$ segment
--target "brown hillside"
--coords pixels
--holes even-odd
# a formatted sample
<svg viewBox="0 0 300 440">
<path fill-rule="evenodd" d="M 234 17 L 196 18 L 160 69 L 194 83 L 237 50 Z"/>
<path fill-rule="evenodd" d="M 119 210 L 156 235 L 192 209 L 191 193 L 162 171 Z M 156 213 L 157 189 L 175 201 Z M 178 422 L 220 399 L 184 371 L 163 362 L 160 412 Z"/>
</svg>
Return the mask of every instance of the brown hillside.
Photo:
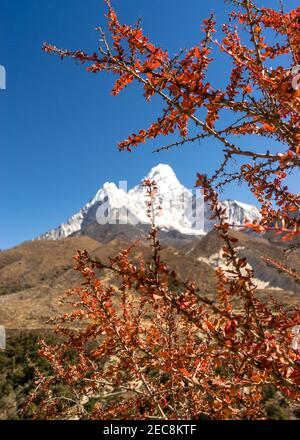
<svg viewBox="0 0 300 440">
<path fill-rule="evenodd" d="M 44 240 L 27 242 L 6 251 L 0 252 L 0 324 L 4 325 L 9 329 L 48 329 L 48 318 L 62 313 L 62 307 L 58 301 L 67 289 L 79 284 L 81 280 L 78 274 L 73 269 L 73 257 L 78 249 L 87 249 L 91 254 L 104 260 L 129 246 L 130 241 L 122 236 L 105 243 L 100 243 L 92 238 L 85 236 L 71 237 L 57 241 L 48 241 Z M 299 271 L 300 263 L 299 249 L 287 255 L 281 245 L 276 245 L 261 237 L 253 237 L 238 232 L 234 234 L 239 238 L 240 254 L 246 256 L 254 270 L 256 278 L 271 285 L 260 290 L 259 294 L 267 303 L 272 293 L 279 302 L 291 305 L 299 305 L 300 285 L 274 268 L 261 261 L 261 255 L 267 255 L 293 267 Z M 179 242 L 176 248 L 172 245 L 166 245 L 162 251 L 162 257 L 172 269 L 176 271 L 180 280 L 184 281 L 191 280 L 196 281 L 203 295 L 214 295 L 216 280 L 214 266 L 211 260 L 212 256 L 217 255 L 221 248 L 221 242 L 214 231 L 201 238 L 187 243 Z M 147 259 L 151 251 L 148 242 L 144 240 L 132 252 L 135 260 L 142 252 Z M 103 276 L 106 281 L 113 282 L 106 272 Z M 272 285 L 282 289 L 272 289 Z"/>
</svg>

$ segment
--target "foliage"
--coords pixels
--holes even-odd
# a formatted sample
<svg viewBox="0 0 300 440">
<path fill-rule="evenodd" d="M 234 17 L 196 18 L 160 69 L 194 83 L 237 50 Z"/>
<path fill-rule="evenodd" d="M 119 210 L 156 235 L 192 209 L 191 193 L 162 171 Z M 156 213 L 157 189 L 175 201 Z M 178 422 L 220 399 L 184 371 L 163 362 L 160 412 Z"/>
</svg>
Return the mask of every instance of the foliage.
<svg viewBox="0 0 300 440">
<path fill-rule="evenodd" d="M 263 304 L 256 297 L 252 271 L 244 258 L 239 258 L 236 252 L 237 240 L 231 236 L 225 211 L 220 207 L 216 190 L 235 179 L 246 181 L 261 206 L 261 222 L 246 226 L 257 232 L 277 231 L 286 242 L 299 235 L 299 195 L 290 193 L 284 182 L 288 174 L 300 165 L 299 89 L 293 87 L 292 68 L 300 62 L 300 8 L 288 13 L 258 7 L 251 0 L 231 1 L 235 8 L 229 18 L 229 24 L 223 25 L 224 38 L 221 43 L 214 39 L 216 24 L 213 15 L 203 22 L 204 37 L 197 46 L 172 58 L 167 51 L 153 45 L 143 33 L 139 23 L 134 27 L 121 24 L 115 12 L 107 0 L 111 44 L 100 27 L 102 43 L 97 53 L 89 55 L 82 51 L 61 50 L 49 44 L 44 45 L 45 50 L 89 64 L 88 70 L 95 73 L 105 70 L 119 76 L 111 92 L 116 95 L 133 80 L 141 83 L 147 100 L 157 93 L 167 105 L 162 114 L 148 129 L 143 129 L 119 144 L 119 149 L 128 151 L 149 139 L 178 132 L 182 140 L 162 148 L 167 149 L 206 137 L 211 137 L 219 142 L 224 152 L 224 160 L 212 176 L 198 175 L 196 186 L 202 186 L 206 201 L 210 204 L 220 238 L 224 241 L 223 256 L 227 269 L 217 268 L 218 286 L 214 302 L 203 296 L 194 282 L 186 282 L 179 288 L 173 288 L 176 275 L 161 259 L 155 217 L 157 208 L 155 200 L 156 182 L 145 181 L 149 200 L 146 208 L 152 224 L 149 239 L 153 254 L 150 260 L 132 261 L 129 247 L 110 260 L 110 266 L 91 258 L 86 251 L 79 251 L 76 257 L 76 269 L 82 273 L 83 285 L 69 292 L 73 306 L 72 312 L 56 319 L 57 332 L 65 337 L 64 344 L 49 345 L 41 340 L 40 353 L 51 364 L 52 374 L 45 376 L 37 370 L 38 386 L 30 401 L 43 396 L 39 409 L 39 416 L 50 418 L 73 417 L 112 418 L 179 418 L 251 419 L 268 417 L 262 398 L 265 387 L 270 384 L 296 403 L 300 398 L 300 352 L 292 347 L 293 327 L 300 323 L 299 309 L 288 313 L 274 303 Z M 213 45 L 228 56 L 233 65 L 227 86 L 222 90 L 213 88 L 207 78 L 209 65 L 213 63 L 212 50 Z M 253 147 L 245 149 L 238 145 L 239 136 L 264 137 L 281 143 L 282 151 L 278 154 L 269 151 L 259 152 Z M 235 174 L 226 172 L 228 164 L 235 155 L 246 160 Z M 66 384 L 72 391 L 72 397 L 53 395 L 53 384 Z M 103 270 L 115 274 L 116 285 L 106 286 L 100 281 Z M 190 138 L 188 132 L 188 123 L 194 123 L 199 134 Z M 229 112 L 234 120 L 228 126 L 221 117 L 224 111 Z M 297 278 L 298 274 L 269 260 L 280 270 Z M 289 58 L 289 68 L 280 64 L 282 54 Z M 77 362 L 71 362 L 67 353 L 72 348 Z M 83 325 L 75 330 L 65 324 L 78 322 Z M 267 41 L 270 33 L 277 35 L 276 43 Z M 273 62 L 275 68 L 267 67 Z"/>
<path fill-rule="evenodd" d="M 148 197 L 147 212 L 152 221 L 149 239 L 153 252 L 150 260 L 144 261 L 143 256 L 137 264 L 130 258 L 131 248 L 122 251 L 107 264 L 90 257 L 87 251 L 78 251 L 75 269 L 81 272 L 83 282 L 81 287 L 70 290 L 65 300 L 71 301 L 72 311 L 54 320 L 57 333 L 65 338 L 65 343 L 50 345 L 40 341 L 40 354 L 51 364 L 51 375 L 45 376 L 38 372 L 38 392 L 31 395 L 30 403 L 42 394 L 42 400 L 39 406 L 39 417 L 59 418 L 86 417 L 97 418 L 162 418 L 195 419 L 205 416 L 218 419 L 261 418 L 266 416 L 263 391 L 266 385 L 273 384 L 290 399 L 297 401 L 300 397 L 300 352 L 292 349 L 292 327 L 300 323 L 299 311 L 287 313 L 275 304 L 270 306 L 260 303 L 256 297 L 252 271 L 246 267 L 247 261 L 237 256 L 234 246 L 236 239 L 231 237 L 224 210 L 219 206 L 216 194 L 206 181 L 202 181 L 206 198 L 210 202 L 218 222 L 219 236 L 227 243 L 222 252 L 229 270 L 217 269 L 218 285 L 218 301 L 214 302 L 203 296 L 194 283 L 184 282 L 181 289 L 173 287 L 178 276 L 160 259 L 160 245 L 157 238 L 155 194 L 157 189 L 153 181 L 145 181 Z M 73 397 L 67 399 L 53 394 L 53 385 L 64 384 L 73 391 Z M 114 284 L 107 286 L 100 281 L 103 271 L 110 271 L 117 278 Z M 71 362 L 68 353 L 70 348 L 75 352 L 75 362 Z M 69 324 L 80 322 L 81 328 L 71 328 Z"/>
<path fill-rule="evenodd" d="M 6 350 L 0 351 L 0 419 L 18 419 L 23 417 L 23 407 L 29 393 L 35 389 L 34 369 L 30 364 L 34 362 L 35 366 L 40 368 L 45 375 L 49 369 L 48 363 L 38 355 L 38 335 L 33 332 L 20 332 L 20 333 L 8 336 Z M 52 338 L 47 337 L 47 343 L 53 342 Z"/>
</svg>

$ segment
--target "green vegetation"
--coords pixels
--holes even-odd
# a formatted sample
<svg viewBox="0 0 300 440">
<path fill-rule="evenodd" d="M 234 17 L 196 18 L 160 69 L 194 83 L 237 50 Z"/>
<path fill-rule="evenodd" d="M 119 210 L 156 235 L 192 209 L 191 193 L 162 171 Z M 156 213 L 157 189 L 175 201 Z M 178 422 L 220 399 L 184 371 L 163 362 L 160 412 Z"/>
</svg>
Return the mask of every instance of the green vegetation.
<svg viewBox="0 0 300 440">
<path fill-rule="evenodd" d="M 37 342 L 39 335 L 34 332 L 24 332 L 8 337 L 6 351 L 0 351 L 0 419 L 18 419 L 22 418 L 22 408 L 29 393 L 34 388 L 34 370 L 29 364 L 28 360 L 33 361 L 41 370 L 46 372 L 48 369 L 46 361 L 40 358 L 37 353 L 38 346 Z"/>
</svg>

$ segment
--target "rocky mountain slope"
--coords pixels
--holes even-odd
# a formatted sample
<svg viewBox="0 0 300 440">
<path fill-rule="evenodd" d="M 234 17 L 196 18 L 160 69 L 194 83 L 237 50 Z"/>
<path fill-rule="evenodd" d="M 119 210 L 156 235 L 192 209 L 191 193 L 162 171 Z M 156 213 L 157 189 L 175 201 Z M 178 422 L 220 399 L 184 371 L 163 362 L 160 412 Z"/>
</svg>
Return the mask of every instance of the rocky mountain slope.
<svg viewBox="0 0 300 440">
<path fill-rule="evenodd" d="M 117 234 L 109 240 L 99 241 L 87 236 L 70 237 L 59 240 L 43 240 L 27 242 L 8 250 L 0 252 L 0 323 L 9 330 L 16 329 L 45 329 L 49 327 L 47 321 L 50 317 L 60 315 L 64 309 L 58 300 L 67 289 L 79 284 L 81 280 L 78 273 L 73 270 L 73 262 L 72 258 L 77 249 L 86 249 L 93 255 L 105 260 L 127 247 L 131 241 L 126 236 L 123 230 L 124 236 Z M 279 301 L 287 305 L 299 305 L 300 292 L 299 283 L 294 282 L 275 268 L 265 263 L 260 259 L 262 255 L 275 258 L 299 271 L 300 265 L 300 251 L 296 250 L 290 254 L 286 254 L 280 244 L 273 244 L 261 237 L 253 237 L 240 232 L 236 232 L 240 255 L 247 256 L 249 262 L 255 273 L 258 294 L 269 302 L 271 294 Z M 214 297 L 216 284 L 215 267 L 220 263 L 221 243 L 215 231 L 210 231 L 207 235 L 189 240 L 178 240 L 170 244 L 165 243 L 162 252 L 162 257 L 167 264 L 178 273 L 179 279 L 183 281 L 195 280 L 204 295 Z M 133 253 L 133 258 L 137 260 L 141 253 L 149 257 L 151 250 L 148 243 L 143 237 Z M 116 283 L 106 272 L 104 276 L 104 282 Z"/>
<path fill-rule="evenodd" d="M 129 241 L 118 239 L 111 240 L 108 244 L 102 243 L 85 236 L 71 237 L 55 241 L 49 240 L 27 242 L 6 251 L 0 252 L 0 323 L 8 329 L 33 329 L 48 328 L 47 321 L 51 316 L 56 316 L 62 312 L 62 306 L 57 302 L 67 289 L 79 284 L 81 280 L 79 274 L 73 270 L 73 257 L 78 249 L 87 249 L 91 254 L 108 261 L 108 256 L 113 256 L 129 245 Z M 203 291 L 212 291 L 215 282 L 213 269 L 202 263 L 196 262 L 192 256 L 186 258 L 180 250 L 167 246 L 162 252 L 162 256 L 167 260 L 171 267 L 175 269 L 183 280 L 196 277 Z M 150 254 L 151 250 L 148 243 L 142 242 L 135 249 L 133 255 L 137 260 L 142 251 L 145 256 Z M 114 282 L 108 274 L 104 274 L 104 282 Z"/>
</svg>

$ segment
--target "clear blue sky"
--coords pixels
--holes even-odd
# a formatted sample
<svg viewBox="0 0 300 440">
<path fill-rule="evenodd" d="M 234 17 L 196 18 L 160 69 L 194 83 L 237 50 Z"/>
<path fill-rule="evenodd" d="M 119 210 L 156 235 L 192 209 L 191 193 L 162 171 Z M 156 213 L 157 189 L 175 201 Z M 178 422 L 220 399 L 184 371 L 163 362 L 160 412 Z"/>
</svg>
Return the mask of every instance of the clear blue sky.
<svg viewBox="0 0 300 440">
<path fill-rule="evenodd" d="M 116 98 L 109 96 L 113 78 L 103 75 L 93 75 L 68 60 L 60 61 L 57 57 L 46 54 L 40 48 L 45 41 L 64 48 L 95 50 L 99 35 L 93 30 L 97 25 L 106 23 L 104 17 L 105 7 L 102 0 L 1 0 L 0 49 L 0 65 L 5 66 L 7 73 L 7 90 L 0 90 L 0 143 L 1 147 L 0 192 L 1 213 L 0 220 L 0 248 L 6 248 L 32 238 L 59 224 L 81 208 L 106 181 L 128 180 L 129 187 L 135 184 L 155 165 L 160 162 L 170 164 L 183 184 L 192 189 L 195 179 L 196 172 L 211 172 L 221 158 L 219 145 L 212 139 L 199 146 L 193 145 L 167 153 L 152 154 L 153 147 L 165 144 L 166 138 L 147 144 L 132 153 L 118 153 L 116 142 L 124 139 L 132 132 L 149 124 L 158 115 L 161 104 L 155 98 L 152 104 L 146 104 L 135 86 L 129 88 Z M 213 9 L 216 13 L 218 22 L 223 23 L 229 7 L 220 0 L 203 1 L 195 0 L 115 0 L 113 3 L 123 21 L 133 23 L 140 15 L 143 19 L 143 30 L 153 41 L 175 53 L 181 48 L 192 46 L 201 38 L 200 23 Z M 233 198 L 248 202 L 254 201 L 247 188 L 233 186 L 226 189 L 223 198 Z M 216 85 L 224 80 L 224 64 L 220 58 L 211 72 L 211 83 Z M 299 5 L 298 0 L 289 0 L 287 5 L 290 9 Z M 296 191 L 297 181 L 296 177 L 290 179 L 291 189 Z M 277 1 L 265 0 L 262 4 L 275 5 Z"/>
</svg>

